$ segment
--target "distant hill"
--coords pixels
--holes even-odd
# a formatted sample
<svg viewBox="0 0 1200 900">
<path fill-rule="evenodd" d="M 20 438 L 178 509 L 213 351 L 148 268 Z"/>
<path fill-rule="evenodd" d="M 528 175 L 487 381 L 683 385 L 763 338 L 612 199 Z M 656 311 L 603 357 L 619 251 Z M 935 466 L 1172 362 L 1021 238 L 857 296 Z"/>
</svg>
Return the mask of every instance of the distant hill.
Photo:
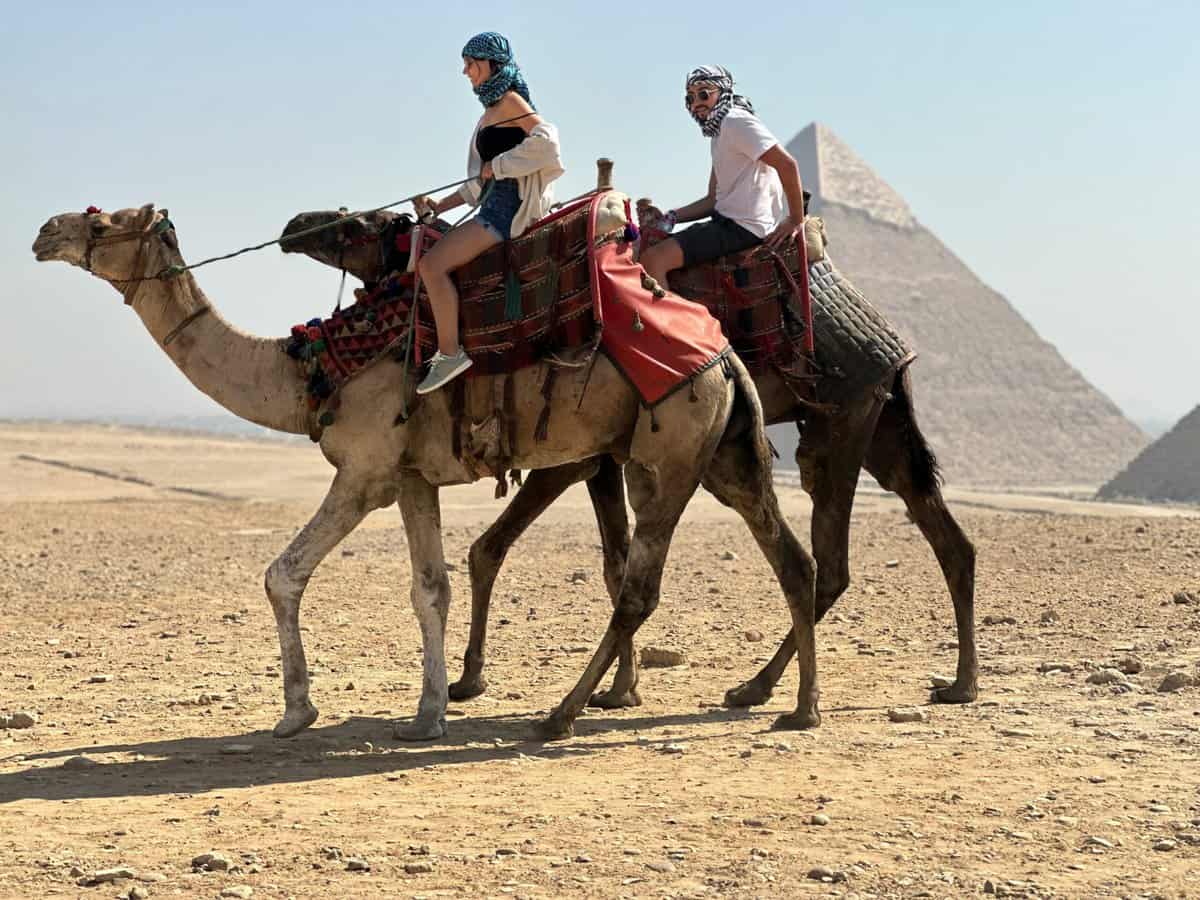
<svg viewBox="0 0 1200 900">
<path fill-rule="evenodd" d="M 1190 503 L 1200 503 L 1200 405 L 1168 431 L 1147 447 L 1120 473 L 1101 488 L 1098 496 L 1103 499 L 1123 498 Z"/>
<path fill-rule="evenodd" d="M 0 419 L 0 421 L 44 421 L 51 422 L 125 426 L 139 428 L 159 429 L 178 432 L 191 432 L 222 436 L 309 442 L 307 437 L 287 434 L 262 427 L 237 417 L 230 413 L 219 413 L 206 415 L 184 416 L 125 415 L 103 416 L 68 416 L 40 418 L 33 420 L 27 417 Z"/>
</svg>

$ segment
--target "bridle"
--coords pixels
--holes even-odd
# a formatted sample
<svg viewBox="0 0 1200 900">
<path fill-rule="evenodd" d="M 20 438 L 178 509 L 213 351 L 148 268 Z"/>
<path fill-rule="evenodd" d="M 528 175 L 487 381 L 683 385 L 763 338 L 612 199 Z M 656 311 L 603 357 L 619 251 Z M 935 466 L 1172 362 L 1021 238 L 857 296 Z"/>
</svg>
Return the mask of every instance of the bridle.
<svg viewBox="0 0 1200 900">
<path fill-rule="evenodd" d="M 140 218 L 131 230 L 109 235 L 91 236 L 90 230 L 84 253 L 83 268 L 95 276 L 92 261 L 93 253 L 96 248 L 135 240 L 139 241 L 136 254 L 130 270 L 130 277 L 125 279 L 105 279 L 117 286 L 123 297 L 125 305 L 132 305 L 143 283 L 150 280 L 162 280 L 165 273 L 146 274 L 147 249 L 153 238 L 158 237 L 170 246 L 175 246 L 173 234 L 174 227 L 169 218 L 167 210 L 161 210 L 161 219 L 155 224 L 155 210 L 150 208 L 143 211 Z M 205 303 L 168 332 L 162 342 L 164 347 L 170 344 L 185 328 L 210 310 L 210 306 Z M 88 210 L 89 214 L 100 211 L 93 207 Z"/>
<path fill-rule="evenodd" d="M 359 217 L 351 215 L 342 207 L 334 232 L 337 243 L 337 258 L 335 267 L 341 272 L 343 288 L 347 271 L 345 264 L 346 251 L 372 245 L 377 245 L 377 258 L 376 265 L 380 274 L 389 271 L 389 262 L 392 254 L 398 251 L 397 238 L 410 232 L 413 226 L 412 220 L 406 215 L 399 215 L 389 222 L 377 233 L 367 232 L 360 236 L 352 238 L 346 235 L 343 229 L 344 223 Z M 343 289 L 340 286 L 338 297 L 339 308 Z"/>
</svg>

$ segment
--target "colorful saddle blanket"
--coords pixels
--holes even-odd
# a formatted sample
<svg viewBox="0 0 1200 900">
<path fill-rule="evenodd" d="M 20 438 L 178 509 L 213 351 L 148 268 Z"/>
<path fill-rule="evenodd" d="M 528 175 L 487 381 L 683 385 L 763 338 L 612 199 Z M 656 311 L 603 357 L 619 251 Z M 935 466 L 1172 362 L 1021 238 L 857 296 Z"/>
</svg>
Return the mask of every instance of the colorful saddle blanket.
<svg viewBox="0 0 1200 900">
<path fill-rule="evenodd" d="M 628 199 L 611 191 L 583 198 L 538 223 L 518 239 L 497 246 L 453 273 L 459 289 L 462 341 L 474 364 L 467 377 L 507 374 L 566 350 L 584 347 L 601 348 L 621 370 L 647 406 L 652 406 L 725 354 L 729 346 L 718 324 L 704 308 L 678 299 L 644 279 L 632 256 L 638 233 L 630 218 Z M 306 369 L 311 409 L 317 409 L 365 367 L 386 356 L 423 361 L 435 348 L 432 311 L 422 288 L 413 312 L 413 275 L 396 272 L 372 290 L 362 293 L 356 303 L 328 317 L 293 327 L 287 351 Z M 602 203 L 607 209 L 603 222 L 611 223 L 614 202 L 620 213 L 620 226 L 597 234 Z"/>
<path fill-rule="evenodd" d="M 799 293 L 807 286 L 803 277 L 806 267 L 802 248 L 795 241 L 777 253 L 762 246 L 707 263 L 672 272 L 669 280 L 671 290 L 693 302 L 701 304 L 721 323 L 733 347 L 752 375 L 761 375 L 773 370 L 786 374 L 803 375 L 806 357 L 804 339 L 809 327 L 801 311 Z"/>
<path fill-rule="evenodd" d="M 810 374 L 813 355 L 811 306 L 809 302 L 805 248 L 795 242 L 779 253 L 762 246 L 671 272 L 669 279 L 671 290 L 696 303 L 703 304 L 720 323 L 733 348 L 753 376 L 773 371 L 798 379 Z M 642 250 L 669 237 L 663 213 L 645 197 L 637 203 Z"/>
</svg>

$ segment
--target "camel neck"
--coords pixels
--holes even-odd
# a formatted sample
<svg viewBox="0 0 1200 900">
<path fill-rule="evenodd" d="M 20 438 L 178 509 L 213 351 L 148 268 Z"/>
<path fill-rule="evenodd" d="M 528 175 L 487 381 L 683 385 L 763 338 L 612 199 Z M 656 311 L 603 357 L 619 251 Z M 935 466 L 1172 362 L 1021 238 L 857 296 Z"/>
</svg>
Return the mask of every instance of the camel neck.
<svg viewBox="0 0 1200 900">
<path fill-rule="evenodd" d="M 293 361 L 284 353 L 284 339 L 261 338 L 242 332 L 225 320 L 211 305 L 190 271 L 175 277 L 143 283 L 133 307 L 156 342 L 194 386 L 236 416 L 274 430 L 302 435 L 308 432 L 304 382 Z M 207 313 L 193 316 L 205 307 L 210 307 Z M 191 316 L 191 321 L 179 328 Z"/>
</svg>

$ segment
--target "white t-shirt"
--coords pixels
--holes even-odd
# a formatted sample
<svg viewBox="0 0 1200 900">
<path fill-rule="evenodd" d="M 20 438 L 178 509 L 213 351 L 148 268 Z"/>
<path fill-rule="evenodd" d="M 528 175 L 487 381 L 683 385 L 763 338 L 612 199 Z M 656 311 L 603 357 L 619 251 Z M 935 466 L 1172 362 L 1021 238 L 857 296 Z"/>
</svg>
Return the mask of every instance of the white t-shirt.
<svg viewBox="0 0 1200 900">
<path fill-rule="evenodd" d="M 737 106 L 731 108 L 723 120 L 718 135 L 711 139 L 711 152 L 716 181 L 715 210 L 763 239 L 777 226 L 783 216 L 784 206 L 783 188 L 776 170 L 758 160 L 764 153 L 779 142 L 756 116 Z"/>
</svg>

